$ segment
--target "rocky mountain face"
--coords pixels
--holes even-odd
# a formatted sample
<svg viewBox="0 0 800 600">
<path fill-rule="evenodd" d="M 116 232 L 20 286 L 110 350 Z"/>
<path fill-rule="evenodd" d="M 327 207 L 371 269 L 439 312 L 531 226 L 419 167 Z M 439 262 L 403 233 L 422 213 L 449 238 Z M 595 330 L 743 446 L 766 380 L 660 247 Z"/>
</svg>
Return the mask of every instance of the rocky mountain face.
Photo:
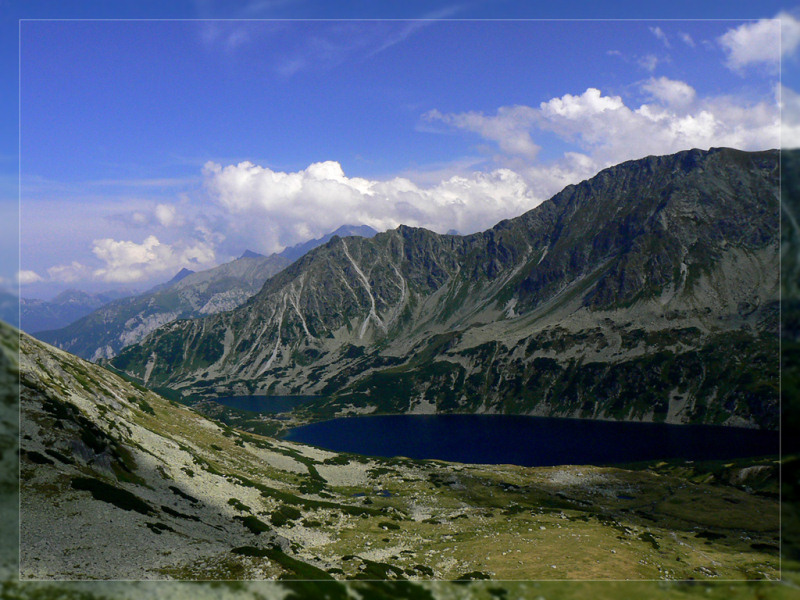
<svg viewBox="0 0 800 600">
<path fill-rule="evenodd" d="M 194 272 L 184 269 L 170 281 L 143 294 L 119 299 L 105 305 L 65 327 L 36 333 L 38 338 L 86 359 L 110 358 L 126 346 L 142 339 L 152 330 L 175 319 L 196 317 L 233 309 L 259 290 L 267 279 L 289 264 L 287 259 L 274 255 L 269 257 L 258 256 L 241 258 L 202 272 Z"/>
<path fill-rule="evenodd" d="M 61 328 L 89 314 L 93 311 L 115 300 L 132 295 L 129 291 L 112 291 L 101 293 L 88 293 L 77 290 L 66 290 L 48 301 L 38 299 L 20 298 L 19 303 L 22 330 L 34 333 L 46 330 Z"/>
<path fill-rule="evenodd" d="M 123 348 L 140 340 L 155 328 L 180 318 L 193 318 L 230 310 L 240 305 L 259 290 L 267 279 L 310 250 L 327 242 L 336 232 L 286 249 L 282 253 L 266 256 L 247 250 L 236 260 L 199 273 L 183 268 L 169 281 L 153 287 L 144 294 L 122 298 L 99 294 L 91 295 L 72 290 L 62 293 L 50 302 L 23 299 L 22 329 L 35 334 L 38 338 L 90 360 L 108 359 L 114 356 Z M 376 233 L 371 227 L 346 225 L 336 230 L 341 234 L 371 236 Z M 121 298 L 116 302 L 108 303 L 115 298 Z"/>
<path fill-rule="evenodd" d="M 160 328 L 110 361 L 112 365 L 150 386 L 169 387 L 194 400 L 224 394 L 319 394 L 322 398 L 308 409 L 315 417 L 360 412 L 476 412 L 707 423 L 774 428 L 778 422 L 779 153 L 775 151 L 749 153 L 730 149 L 688 151 L 622 163 L 563 191 L 535 209 L 481 233 L 465 236 L 445 235 L 403 226 L 368 239 L 335 237 L 266 282 L 261 291 L 236 310 L 190 321 L 179 320 Z"/>
<path fill-rule="evenodd" d="M 781 156 L 782 177 L 781 188 L 781 207 L 782 211 L 781 228 L 781 306 L 781 362 L 782 426 L 785 431 L 797 431 L 800 426 L 800 150 L 784 150 Z M 783 453 L 800 454 L 800 440 L 793 436 L 784 436 Z"/>
</svg>

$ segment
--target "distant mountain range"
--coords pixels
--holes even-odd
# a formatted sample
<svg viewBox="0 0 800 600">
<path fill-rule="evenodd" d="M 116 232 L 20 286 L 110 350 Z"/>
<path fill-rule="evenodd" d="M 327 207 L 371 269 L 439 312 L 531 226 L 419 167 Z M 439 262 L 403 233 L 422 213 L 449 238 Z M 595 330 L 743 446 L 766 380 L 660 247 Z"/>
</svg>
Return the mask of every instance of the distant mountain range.
<svg viewBox="0 0 800 600">
<path fill-rule="evenodd" d="M 36 299 L 23 298 L 19 300 L 21 319 L 21 328 L 26 331 L 35 332 L 63 327 L 88 314 L 94 310 L 114 300 L 132 295 L 130 290 L 117 290 L 100 293 L 88 293 L 78 290 L 70 289 L 59 294 L 49 301 Z"/>
<path fill-rule="evenodd" d="M 279 254 L 293 262 L 315 248 L 324 244 L 331 240 L 334 236 L 343 237 L 357 236 L 365 238 L 370 238 L 378 233 L 374 228 L 364 225 L 344 225 L 336 230 L 319 238 L 308 241 L 285 249 Z"/>
<path fill-rule="evenodd" d="M 573 417 L 708 423 L 775 428 L 778 422 L 779 155 L 778 151 L 696 150 L 626 162 L 566 189 L 535 209 L 481 233 L 466 236 L 444 235 L 405 226 L 368 238 L 334 237 L 267 281 L 257 294 L 234 311 L 164 325 L 114 358 L 110 364 L 150 386 L 172 388 L 192 400 L 227 394 L 320 394 L 324 399 L 306 409 L 318 417 L 367 412 L 469 412 L 534 414 Z"/>
<path fill-rule="evenodd" d="M 266 256 L 247 250 L 237 259 L 209 270 L 196 272 L 183 268 L 169 281 L 155 286 L 143 294 L 114 299 L 100 294 L 92 295 L 74 291 L 64 292 L 49 302 L 23 299 L 22 329 L 35 333 L 38 338 L 86 359 L 110 358 L 127 345 L 140 340 L 155 328 L 179 318 L 192 318 L 234 309 L 258 291 L 267 279 L 291 263 L 292 259 L 328 239 L 334 234 L 318 239 L 285 249 L 282 253 Z M 341 233 L 360 232 L 366 235 L 375 235 L 375 231 L 370 227 L 344 226 L 336 230 Z"/>
<path fill-rule="evenodd" d="M 206 271 L 191 273 L 185 269 L 169 282 L 158 286 L 143 294 L 119 299 L 106 304 L 63 328 L 36 332 L 36 337 L 86 359 L 110 358 L 127 345 L 140 340 L 155 328 L 179 318 L 189 318 L 232 309 L 245 301 L 263 285 L 264 281 L 288 265 L 290 261 L 274 255 L 270 257 L 238 259 Z"/>
</svg>

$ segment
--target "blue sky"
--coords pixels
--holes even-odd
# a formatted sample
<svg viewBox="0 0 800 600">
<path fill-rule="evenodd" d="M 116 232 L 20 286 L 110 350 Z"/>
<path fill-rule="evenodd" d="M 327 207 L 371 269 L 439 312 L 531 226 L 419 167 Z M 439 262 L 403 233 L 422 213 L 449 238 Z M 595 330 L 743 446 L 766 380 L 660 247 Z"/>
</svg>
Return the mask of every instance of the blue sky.
<svg viewBox="0 0 800 600">
<path fill-rule="evenodd" d="M 46 297 L 66 288 L 143 287 L 168 278 L 181 267 L 206 268 L 240 254 L 247 247 L 267 254 L 348 223 L 366 223 L 382 230 L 402 222 L 438 230 L 475 231 L 531 208 L 563 187 L 619 161 L 696 146 L 776 147 L 777 44 L 775 24 L 716 20 L 733 16 L 759 20 L 793 8 L 785 3 L 726 3 L 725 8 L 678 2 L 668 4 L 606 3 L 601 7 L 569 1 L 545 8 L 515 2 L 346 4 L 302 2 L 35 2 L 0 2 L 4 25 L 2 75 L 17 92 L 17 19 L 21 18 L 22 160 L 21 238 L 23 295 Z M 17 275 L 13 213 L 16 206 L 17 98 L 5 93 L 0 131 L 0 199 L 10 218 L 0 220 L 1 277 L 10 284 Z M 214 19 L 225 17 L 267 21 L 41 21 L 61 18 Z M 486 18 L 555 18 L 661 18 L 657 21 L 482 21 Z M 796 53 L 784 55 L 784 84 L 797 75 Z M 350 18 L 445 18 L 457 21 L 356 21 Z M 288 21 L 279 19 L 333 18 L 337 21 Z"/>
</svg>

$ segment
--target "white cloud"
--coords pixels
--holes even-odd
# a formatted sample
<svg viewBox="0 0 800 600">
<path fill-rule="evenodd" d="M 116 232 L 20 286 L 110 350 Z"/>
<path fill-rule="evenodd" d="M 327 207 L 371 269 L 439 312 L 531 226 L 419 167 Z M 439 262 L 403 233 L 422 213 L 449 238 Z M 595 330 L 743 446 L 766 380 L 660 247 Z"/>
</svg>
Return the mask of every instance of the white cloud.
<svg viewBox="0 0 800 600">
<path fill-rule="evenodd" d="M 103 267 L 94 270 L 93 276 L 104 281 L 123 282 L 132 282 L 144 280 L 160 273 L 175 271 L 183 267 L 213 267 L 215 256 L 214 247 L 204 242 L 164 244 L 151 234 L 141 244 L 131 241 L 119 241 L 109 238 L 94 240 L 92 251 L 98 259 L 105 263 Z"/>
<path fill-rule="evenodd" d="M 429 121 L 440 120 L 459 129 L 463 129 L 477 133 L 484 138 L 496 142 L 505 153 L 524 156 L 531 159 L 535 157 L 540 148 L 532 140 L 527 130 L 532 124 L 535 118 L 535 111 L 527 106 L 500 107 L 497 115 L 493 117 L 488 117 L 478 112 L 473 112 L 445 115 L 435 109 L 423 115 L 423 119 Z"/>
<path fill-rule="evenodd" d="M 524 122 L 510 117 L 505 123 L 495 123 L 496 128 L 513 130 L 516 137 L 527 135 L 533 144 L 538 131 L 552 132 L 563 140 L 573 143 L 577 147 L 554 162 L 546 165 L 539 165 L 523 160 L 514 153 L 508 152 L 504 163 L 523 176 L 535 197 L 548 197 L 569 183 L 575 183 L 607 166 L 653 154 L 666 154 L 690 148 L 708 148 L 714 146 L 726 146 L 749 150 L 776 148 L 780 142 L 780 115 L 777 103 L 771 99 L 756 103 L 745 103 L 730 97 L 698 98 L 694 88 L 683 82 L 662 77 L 649 79 L 641 84 L 641 88 L 651 99 L 644 104 L 628 106 L 619 95 L 603 95 L 598 88 L 590 88 L 580 95 L 567 94 L 541 103 L 538 108 L 514 107 L 514 114 L 524 113 L 528 116 Z M 458 115 L 441 115 L 438 119 L 452 126 L 480 133 L 480 129 Z M 497 121 L 512 113 L 500 109 L 496 116 L 483 117 Z"/>
<path fill-rule="evenodd" d="M 800 20 L 793 15 L 782 10 L 777 16 L 781 21 L 781 56 L 785 58 L 794 55 L 800 46 Z"/>
<path fill-rule="evenodd" d="M 559 98 L 554 98 L 546 102 L 541 102 L 539 112 L 546 119 L 554 120 L 561 118 L 571 121 L 579 119 L 588 114 L 600 114 L 615 111 L 625 107 L 620 96 L 603 96 L 600 90 L 596 88 L 589 88 L 580 96 L 566 94 Z"/>
<path fill-rule="evenodd" d="M 91 269 L 77 261 L 72 261 L 70 264 L 58 265 L 48 268 L 47 273 L 50 280 L 53 281 L 69 283 L 88 278 L 91 274 Z"/>
<path fill-rule="evenodd" d="M 548 198 L 564 188 L 568 185 L 577 183 L 593 176 L 604 166 L 589 155 L 578 152 L 566 152 L 562 157 L 551 163 L 540 165 L 520 165 L 518 169 L 528 182 L 531 190 L 536 196 Z"/>
<path fill-rule="evenodd" d="M 378 181 L 346 176 L 338 162 L 330 161 L 310 165 L 306 170 L 290 173 L 276 171 L 247 162 L 224 167 L 215 163 L 208 163 L 204 169 L 207 188 L 216 201 L 234 216 L 242 229 L 249 227 L 257 228 L 262 240 L 261 251 L 272 252 L 313 237 L 318 237 L 346 223 L 365 224 L 383 230 L 405 224 L 444 232 L 453 228 L 465 233 L 484 229 L 505 218 L 516 216 L 540 203 L 545 198 L 534 196 L 520 175 L 508 169 L 500 169 L 487 173 L 476 172 L 466 176 L 453 176 L 433 186 L 421 187 L 408 179 L 399 177 L 386 181 Z"/>
<path fill-rule="evenodd" d="M 177 208 L 173 205 L 159 204 L 154 208 L 154 213 L 157 220 L 163 227 L 168 227 L 174 224 L 178 224 L 179 220 L 177 216 Z"/>
<path fill-rule="evenodd" d="M 694 48 L 696 45 L 694 40 L 691 35 L 685 32 L 680 32 L 679 35 L 680 39 L 688 46 Z"/>
<path fill-rule="evenodd" d="M 685 106 L 694 101 L 696 93 L 693 87 L 682 81 L 672 80 L 665 77 L 661 77 L 657 79 L 652 78 L 642 84 L 642 89 L 650 94 L 652 99 L 663 102 L 666 106 L 674 106 L 678 107 Z"/>
<path fill-rule="evenodd" d="M 434 24 L 439 20 L 460 11 L 460 7 L 455 5 L 436 10 L 419 20 L 405 21 L 374 21 L 366 24 L 356 21 L 348 21 L 318 22 L 308 27 L 304 35 L 292 38 L 285 38 L 285 44 L 273 67 L 278 74 L 288 77 L 307 69 L 330 69 L 349 61 L 357 61 L 366 60 L 408 39 L 417 32 Z"/>
<path fill-rule="evenodd" d="M 19 285 L 26 285 L 38 282 L 43 281 L 43 278 L 34 271 L 30 270 L 21 270 L 16 273 L 16 278 Z"/>
<path fill-rule="evenodd" d="M 731 29 L 716 40 L 726 53 L 726 64 L 730 69 L 741 73 L 745 67 L 752 66 L 766 67 L 776 72 L 781 58 L 792 55 L 800 44 L 800 21 L 789 13 L 781 12 L 773 19 L 764 19 Z"/>
<path fill-rule="evenodd" d="M 640 67 L 650 72 L 653 72 L 657 66 L 659 62 L 659 58 L 651 53 L 647 55 L 639 58 L 637 61 Z"/>
<path fill-rule="evenodd" d="M 782 108 L 782 117 L 781 144 L 783 148 L 800 148 L 800 94 L 785 86 L 780 86 L 779 91 Z"/>
<path fill-rule="evenodd" d="M 666 47 L 669 48 L 670 44 L 669 40 L 665 32 L 659 27 L 649 27 L 650 30 L 656 38 L 663 42 Z"/>
</svg>

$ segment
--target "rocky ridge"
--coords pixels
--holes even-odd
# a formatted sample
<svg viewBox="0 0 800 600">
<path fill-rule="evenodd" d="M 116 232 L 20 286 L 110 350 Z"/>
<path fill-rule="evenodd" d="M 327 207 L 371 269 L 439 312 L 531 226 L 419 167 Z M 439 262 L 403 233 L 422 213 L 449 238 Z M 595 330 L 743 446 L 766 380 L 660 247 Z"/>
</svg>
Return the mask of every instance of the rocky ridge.
<svg viewBox="0 0 800 600">
<path fill-rule="evenodd" d="M 159 329 L 112 360 L 110 364 L 147 385 L 173 389 L 193 400 L 224 394 L 317 394 L 325 398 L 308 410 L 316 418 L 352 412 L 480 412 L 705 423 L 774 428 L 778 421 L 778 151 L 749 152 L 713 148 L 629 161 L 567 188 L 535 209 L 484 232 L 466 236 L 445 235 L 403 226 L 370 238 L 334 238 L 267 281 L 261 291 L 236 310 L 190 321 L 179 320 Z"/>
</svg>

